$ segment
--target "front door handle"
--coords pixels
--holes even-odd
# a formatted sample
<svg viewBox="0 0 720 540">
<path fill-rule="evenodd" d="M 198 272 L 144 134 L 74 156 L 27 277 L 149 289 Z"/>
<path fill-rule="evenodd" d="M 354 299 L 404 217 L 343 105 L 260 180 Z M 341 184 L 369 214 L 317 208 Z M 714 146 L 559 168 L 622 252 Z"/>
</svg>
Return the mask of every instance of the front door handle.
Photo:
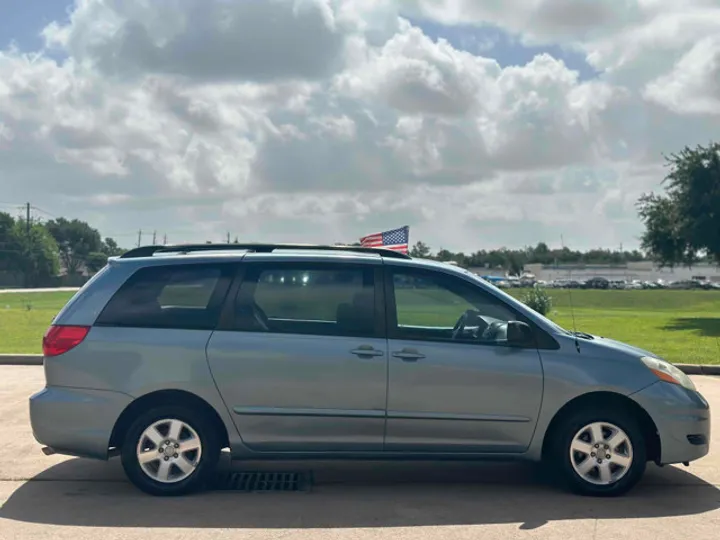
<svg viewBox="0 0 720 540">
<path fill-rule="evenodd" d="M 384 352 L 380 350 L 375 349 L 371 346 L 361 346 L 357 348 L 350 351 L 353 354 L 359 357 L 374 357 L 383 356 Z"/>
<path fill-rule="evenodd" d="M 416 361 L 419 359 L 425 358 L 425 356 L 414 349 L 403 349 L 403 350 L 395 352 L 392 355 L 393 357 L 403 359 L 401 360 L 409 362 Z"/>
</svg>

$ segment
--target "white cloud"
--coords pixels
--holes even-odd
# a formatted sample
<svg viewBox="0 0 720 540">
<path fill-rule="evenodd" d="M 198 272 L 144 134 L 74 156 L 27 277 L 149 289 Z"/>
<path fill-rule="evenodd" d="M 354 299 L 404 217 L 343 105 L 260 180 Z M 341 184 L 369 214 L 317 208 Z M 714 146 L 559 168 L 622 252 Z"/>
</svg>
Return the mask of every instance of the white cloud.
<svg viewBox="0 0 720 540">
<path fill-rule="evenodd" d="M 80 2 L 67 26 L 52 25 L 45 33 L 48 44 L 61 47 L 74 57 L 90 64 L 106 75 L 124 77 L 154 72 L 176 75 L 195 80 L 246 80 L 263 82 L 299 78 L 321 78 L 342 67 L 342 56 L 344 41 L 343 23 L 328 3 L 322 0 L 308 0 L 291 3 L 281 0 L 267 0 L 260 2 L 210 2 L 191 0 L 162 0 L 151 2 L 130 2 L 119 0 L 100 2 L 85 0 Z"/>
<path fill-rule="evenodd" d="M 502 2 L 482 2 L 474 0 L 400 0 L 406 11 L 414 15 L 427 17 L 449 24 L 469 24 L 498 26 L 518 36 L 521 41 L 528 44 L 555 44 L 583 52 L 593 67 L 608 74 L 610 79 L 617 82 L 639 85 L 662 73 L 698 41 L 720 33 L 720 6 L 716 0 L 687 0 L 683 3 L 672 0 L 506 0 Z"/>
<path fill-rule="evenodd" d="M 246 240 L 345 241 L 387 227 L 410 224 L 413 238 L 455 249 L 522 245 L 560 237 L 581 247 L 635 243 L 639 228 L 632 201 L 661 180 L 662 169 L 655 169 L 662 154 L 694 142 L 704 142 L 715 133 L 715 120 L 694 113 L 717 113 L 717 58 L 718 10 L 705 0 L 686 2 L 684 14 L 666 0 L 608 0 L 589 4 L 556 0 L 496 3 L 453 0 L 275 0 L 235 2 L 224 0 L 78 0 L 68 21 L 51 23 L 44 31 L 47 48 L 39 52 L 11 49 L 0 52 L 0 184 L 4 199 L 29 200 L 45 210 L 86 219 L 129 246 L 139 229 L 167 231 L 169 241 L 222 239 L 227 231 Z M 481 55 L 455 49 L 447 40 L 434 41 L 399 15 L 410 11 L 446 21 L 497 25 L 531 43 L 551 42 L 584 51 L 595 66 L 608 71 L 595 80 L 583 80 L 560 60 L 544 53 L 522 65 L 502 66 L 489 50 Z"/>
<path fill-rule="evenodd" d="M 645 92 L 646 97 L 675 112 L 682 113 L 720 115 L 720 34 L 701 40 L 686 54 L 677 62 L 672 71 L 659 77 L 647 85 Z"/>
</svg>

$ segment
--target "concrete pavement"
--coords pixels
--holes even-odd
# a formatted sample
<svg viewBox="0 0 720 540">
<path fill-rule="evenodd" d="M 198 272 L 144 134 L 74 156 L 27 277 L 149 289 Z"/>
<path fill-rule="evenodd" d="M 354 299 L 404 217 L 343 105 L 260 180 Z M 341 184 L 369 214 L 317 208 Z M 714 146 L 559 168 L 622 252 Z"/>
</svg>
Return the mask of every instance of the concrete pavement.
<svg viewBox="0 0 720 540">
<path fill-rule="evenodd" d="M 43 386 L 42 367 L 0 366 L 0 503 L 0 540 L 45 538 L 82 540 L 86 539 L 143 538 L 157 535 L 204 540 L 279 538 L 345 539 L 387 538 L 518 539 L 634 538 L 652 536 L 654 540 L 688 538 L 701 540 L 717 538 L 720 526 L 720 411 L 713 417 L 713 452 L 689 467 L 650 467 L 643 483 L 626 497 L 608 500 L 572 496 L 539 480 L 536 467 L 524 464 L 325 462 L 270 464 L 252 464 L 253 469 L 312 469 L 317 482 L 310 493 L 274 493 L 254 494 L 216 492 L 175 499 L 157 499 L 141 494 L 125 481 L 118 461 L 100 462 L 57 456 L 45 457 L 32 437 L 27 416 L 27 397 Z M 713 408 L 720 410 L 720 378 L 693 377 Z"/>
</svg>

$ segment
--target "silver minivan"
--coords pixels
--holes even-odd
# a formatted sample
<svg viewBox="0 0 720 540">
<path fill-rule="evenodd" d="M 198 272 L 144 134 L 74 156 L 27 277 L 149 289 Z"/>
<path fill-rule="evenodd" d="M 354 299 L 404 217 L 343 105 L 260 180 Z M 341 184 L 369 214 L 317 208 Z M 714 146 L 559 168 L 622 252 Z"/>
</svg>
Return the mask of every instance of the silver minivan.
<svg viewBox="0 0 720 540">
<path fill-rule="evenodd" d="M 206 487 L 224 448 L 237 460 L 278 458 L 469 459 L 520 459 L 545 462 L 569 488 L 580 494 L 607 496 L 625 493 L 642 477 L 648 460 L 661 465 L 694 461 L 709 452 L 710 413 L 708 404 L 684 372 L 651 353 L 607 338 L 566 330 L 473 274 L 458 267 L 375 248 L 279 244 L 144 246 L 113 259 L 80 290 L 59 313 L 43 339 L 45 388 L 30 398 L 31 428 L 45 451 L 101 459 L 119 455 L 128 478 L 141 490 L 156 495 L 180 495 Z"/>
</svg>

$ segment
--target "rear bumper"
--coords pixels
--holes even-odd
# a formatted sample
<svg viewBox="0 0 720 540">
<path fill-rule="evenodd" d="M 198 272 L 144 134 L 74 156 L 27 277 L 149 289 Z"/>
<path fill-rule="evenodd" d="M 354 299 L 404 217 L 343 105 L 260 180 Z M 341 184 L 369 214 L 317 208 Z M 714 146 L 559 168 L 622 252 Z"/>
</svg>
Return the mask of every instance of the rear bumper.
<svg viewBox="0 0 720 540">
<path fill-rule="evenodd" d="M 708 402 L 699 394 L 669 383 L 658 382 L 631 396 L 647 411 L 656 425 L 661 443 L 660 464 L 670 464 L 694 461 L 708 454 L 711 434 L 711 415 Z"/>
<path fill-rule="evenodd" d="M 30 418 L 34 438 L 41 444 L 50 448 L 57 453 L 99 459 L 107 459 L 109 441 L 114 426 L 121 413 L 133 401 L 130 396 L 116 392 L 60 387 L 47 387 L 29 398 Z"/>
</svg>

